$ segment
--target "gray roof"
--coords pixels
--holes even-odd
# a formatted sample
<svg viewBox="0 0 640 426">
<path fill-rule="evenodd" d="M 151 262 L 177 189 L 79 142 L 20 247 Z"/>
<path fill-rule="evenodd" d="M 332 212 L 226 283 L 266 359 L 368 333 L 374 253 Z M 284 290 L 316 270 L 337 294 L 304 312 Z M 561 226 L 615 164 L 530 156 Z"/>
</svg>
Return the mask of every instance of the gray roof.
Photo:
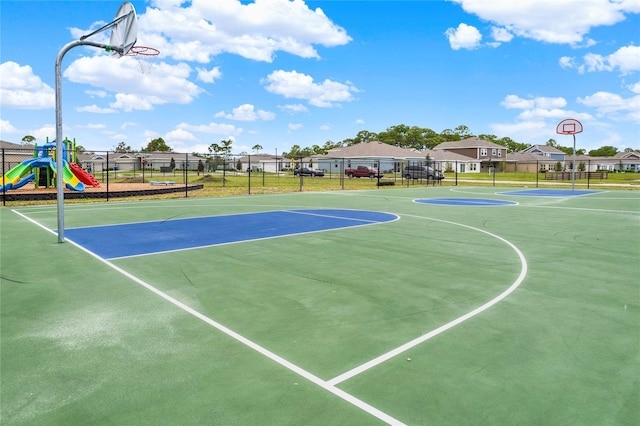
<svg viewBox="0 0 640 426">
<path fill-rule="evenodd" d="M 389 144 L 378 142 L 365 142 L 349 146 L 331 149 L 324 158 L 395 158 L 399 159 L 414 158 L 424 158 L 424 155 L 420 152 L 410 149 L 397 147 Z"/>
<path fill-rule="evenodd" d="M 514 162 L 537 162 L 535 161 L 544 162 L 556 162 L 557 160 L 552 159 L 548 157 L 528 152 L 517 152 L 513 153 L 508 153 L 506 160 Z"/>
<path fill-rule="evenodd" d="M 454 152 L 443 150 L 425 150 L 421 152 L 425 158 L 428 156 L 430 160 L 439 161 L 453 161 L 466 162 L 473 161 L 477 162 L 478 160 L 472 157 L 467 156 Z"/>
<path fill-rule="evenodd" d="M 471 137 L 458 141 L 444 142 L 439 144 L 432 149 L 437 150 L 460 149 L 465 148 L 492 148 L 505 149 L 505 147 L 501 145 L 488 141 L 475 137 Z"/>
<path fill-rule="evenodd" d="M 564 152 L 554 147 L 546 145 L 533 145 L 529 147 L 522 151 L 523 152 L 528 153 L 526 152 L 538 151 L 547 153 L 552 154 L 565 154 Z"/>
</svg>

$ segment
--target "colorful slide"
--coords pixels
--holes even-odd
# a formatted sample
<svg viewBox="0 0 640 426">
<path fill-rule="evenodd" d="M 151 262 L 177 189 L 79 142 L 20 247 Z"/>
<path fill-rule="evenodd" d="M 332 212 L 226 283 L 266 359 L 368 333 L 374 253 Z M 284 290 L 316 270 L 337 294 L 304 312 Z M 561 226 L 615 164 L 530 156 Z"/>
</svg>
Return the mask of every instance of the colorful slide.
<svg viewBox="0 0 640 426">
<path fill-rule="evenodd" d="M 44 167 L 48 167 L 56 173 L 56 164 L 53 158 L 48 157 L 44 158 L 34 158 L 24 161 L 13 168 L 4 175 L 4 185 L 0 185 L 0 191 L 5 191 L 13 189 L 18 189 L 26 184 L 35 180 L 35 175 L 32 170 L 33 168 Z M 67 188 L 76 191 L 83 191 L 86 187 L 71 170 L 68 162 L 63 161 L 63 180 Z"/>
<path fill-rule="evenodd" d="M 83 169 L 76 163 L 69 163 L 71 170 L 76 177 L 83 183 L 90 186 L 96 187 L 100 186 L 99 182 L 90 174 Z"/>
<path fill-rule="evenodd" d="M 4 186 L 0 182 L 0 190 L 7 190 L 20 188 L 27 183 L 33 182 L 35 178 L 35 174 L 31 171 L 33 166 L 32 163 L 38 160 L 36 159 L 30 159 L 19 164 L 6 173 L 3 180 Z"/>
</svg>

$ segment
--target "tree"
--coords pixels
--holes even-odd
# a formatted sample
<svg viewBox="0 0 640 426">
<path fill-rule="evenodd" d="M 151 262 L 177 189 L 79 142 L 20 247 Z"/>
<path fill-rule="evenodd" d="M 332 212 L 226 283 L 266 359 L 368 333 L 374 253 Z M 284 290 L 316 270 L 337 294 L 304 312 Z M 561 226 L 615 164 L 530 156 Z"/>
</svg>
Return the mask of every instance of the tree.
<svg viewBox="0 0 640 426">
<path fill-rule="evenodd" d="M 612 146 L 604 146 L 597 149 L 589 151 L 589 155 L 591 156 L 595 156 L 610 157 L 614 156 L 618 153 L 618 149 L 616 147 Z"/>
<path fill-rule="evenodd" d="M 232 143 L 234 142 L 230 139 L 226 140 L 222 140 L 221 142 L 221 146 L 222 150 L 227 156 L 230 155 Z"/>
<path fill-rule="evenodd" d="M 202 160 L 200 159 L 198 162 L 197 171 L 199 176 L 200 173 L 204 172 L 204 164 Z"/>
<path fill-rule="evenodd" d="M 22 138 L 22 144 L 29 144 L 36 140 L 37 139 L 33 136 L 31 135 L 27 135 Z"/>
<path fill-rule="evenodd" d="M 292 146 L 289 152 L 285 152 L 284 151 L 283 156 L 287 158 L 297 158 L 308 157 L 314 154 L 313 150 L 312 149 L 307 147 L 307 148 L 302 149 L 298 144 Z"/>
<path fill-rule="evenodd" d="M 171 156 L 170 162 L 170 166 L 171 170 L 174 170 L 176 166 L 175 163 L 175 159 L 172 157 Z"/>
<path fill-rule="evenodd" d="M 115 152 L 120 153 L 130 152 L 132 151 L 131 147 L 125 144 L 125 142 L 120 142 L 114 149 Z"/>
<path fill-rule="evenodd" d="M 458 125 L 454 130 L 454 134 L 459 135 L 460 139 L 464 139 L 469 138 L 474 136 L 466 125 Z"/>
<path fill-rule="evenodd" d="M 493 142 L 506 147 L 508 150 L 508 152 L 518 152 L 523 150 L 527 148 L 529 146 L 528 145 L 521 143 L 519 143 L 515 141 L 508 137 L 504 137 L 494 141 Z"/>
<path fill-rule="evenodd" d="M 259 154 L 259 151 L 263 149 L 263 147 L 261 145 L 257 144 L 253 146 L 252 149 L 253 150 L 257 153 L 255 154 Z"/>
<path fill-rule="evenodd" d="M 162 137 L 151 140 L 145 148 L 143 148 L 143 151 L 150 152 L 172 152 L 172 149 L 165 143 L 164 139 Z"/>
<path fill-rule="evenodd" d="M 239 159 L 238 158 L 236 165 L 236 169 L 238 170 L 242 170 L 243 165 L 241 160 Z"/>
</svg>

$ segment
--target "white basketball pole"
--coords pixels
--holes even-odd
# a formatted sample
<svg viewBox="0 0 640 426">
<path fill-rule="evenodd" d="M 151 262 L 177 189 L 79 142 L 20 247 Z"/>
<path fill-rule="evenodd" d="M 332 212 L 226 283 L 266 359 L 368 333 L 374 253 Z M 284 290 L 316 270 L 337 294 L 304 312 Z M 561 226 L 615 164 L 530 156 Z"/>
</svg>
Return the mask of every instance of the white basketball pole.
<svg viewBox="0 0 640 426">
<path fill-rule="evenodd" d="M 62 108 L 61 83 L 62 79 L 61 66 L 64 55 L 75 46 L 86 45 L 123 52 L 121 47 L 111 46 L 84 40 L 77 40 L 69 43 L 62 48 L 58 54 L 55 64 L 55 87 L 56 143 L 56 176 L 57 198 L 57 228 L 58 242 L 60 243 L 64 242 L 64 192 L 63 169 L 63 152 L 64 152 L 62 140 Z"/>
<path fill-rule="evenodd" d="M 573 155 L 572 174 L 572 190 L 575 190 L 575 179 L 576 159 L 576 138 L 575 133 L 571 136 L 573 136 Z"/>
</svg>

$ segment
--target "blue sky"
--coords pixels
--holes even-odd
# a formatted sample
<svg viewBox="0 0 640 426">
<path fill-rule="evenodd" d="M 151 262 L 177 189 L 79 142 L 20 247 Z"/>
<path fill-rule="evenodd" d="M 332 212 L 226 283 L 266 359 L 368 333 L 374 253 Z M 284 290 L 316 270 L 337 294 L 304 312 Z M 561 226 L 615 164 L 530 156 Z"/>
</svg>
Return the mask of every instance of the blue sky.
<svg viewBox="0 0 640 426">
<path fill-rule="evenodd" d="M 564 146 L 572 146 L 573 138 L 555 134 L 555 126 L 565 118 L 576 118 L 584 124 L 584 132 L 576 136 L 577 147 L 589 150 L 606 145 L 640 150 L 640 0 L 481 0 L 422 1 L 190 0 L 132 1 L 138 16 L 137 44 L 155 47 L 162 51 L 145 74 L 133 57 L 113 58 L 100 49 L 82 46 L 73 48 L 64 56 L 62 87 L 63 134 L 89 150 L 111 150 L 121 142 L 138 150 L 160 136 L 177 152 L 207 152 L 208 145 L 232 138 L 234 153 L 252 153 L 256 144 L 264 148 L 259 152 L 282 153 L 294 145 L 308 147 L 355 137 L 359 131 L 380 132 L 399 124 L 429 128 L 438 132 L 465 124 L 473 134 L 492 134 L 529 144 L 545 144 L 551 137 Z M 122 2 L 98 1 L 1 1 L 0 6 L 1 23 L 0 80 L 0 139 L 18 143 L 26 135 L 34 135 L 39 143 L 55 139 L 55 58 L 63 46 L 111 21 Z M 90 38 L 94 42 L 109 43 L 109 29 Z"/>
</svg>

